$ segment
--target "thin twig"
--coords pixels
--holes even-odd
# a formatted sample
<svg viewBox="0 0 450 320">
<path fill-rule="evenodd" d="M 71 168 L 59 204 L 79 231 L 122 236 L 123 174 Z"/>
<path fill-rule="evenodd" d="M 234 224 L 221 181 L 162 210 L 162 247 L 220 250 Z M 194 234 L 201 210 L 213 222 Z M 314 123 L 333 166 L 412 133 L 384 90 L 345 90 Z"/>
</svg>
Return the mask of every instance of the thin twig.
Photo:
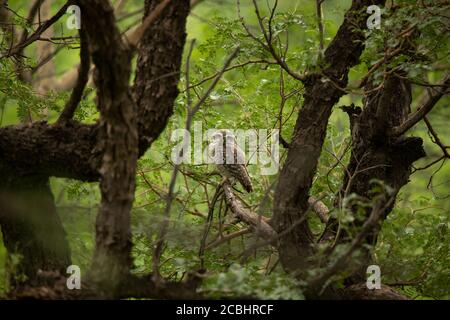
<svg viewBox="0 0 450 320">
<path fill-rule="evenodd" d="M 324 46 L 324 28 L 322 14 L 322 4 L 324 0 L 316 0 L 316 10 L 318 27 L 319 35 L 319 60 L 320 62 L 323 58 Z"/>
<path fill-rule="evenodd" d="M 80 40 L 80 63 L 78 72 L 78 76 L 76 84 L 72 92 L 69 100 L 66 104 L 60 116 L 56 122 L 60 124 L 69 120 L 73 118 L 76 109 L 82 98 L 84 90 L 89 79 L 90 61 L 90 57 L 88 48 L 87 37 L 84 31 L 81 29 L 79 30 Z"/>
<path fill-rule="evenodd" d="M 164 217 L 153 255 L 153 275 L 156 283 L 160 283 L 161 277 L 159 270 L 159 264 L 163 250 L 170 220 L 170 212 L 173 200 L 175 184 L 180 165 L 179 164 L 175 164 L 173 169 L 169 186 L 169 191 L 166 198 L 166 204 L 164 212 Z M 204 103 L 216 86 L 222 76 L 231 63 L 233 59 L 237 56 L 240 49 L 238 46 L 227 59 L 223 67 L 213 82 L 196 104 L 192 108 L 189 104 L 188 107 L 185 128 L 185 134 L 183 142 L 182 152 L 186 152 L 189 140 L 187 135 L 189 134 L 193 117 Z"/>
<path fill-rule="evenodd" d="M 438 87 L 436 88 L 429 88 L 428 95 L 428 99 L 418 108 L 416 112 L 412 113 L 402 124 L 391 129 L 392 130 L 388 133 L 392 136 L 399 136 L 403 134 L 411 128 L 426 116 L 430 112 L 440 99 L 444 95 L 447 93 L 448 89 L 444 87 Z M 446 85 L 450 84 L 450 75 L 448 74 L 442 79 L 441 83 Z"/>
</svg>

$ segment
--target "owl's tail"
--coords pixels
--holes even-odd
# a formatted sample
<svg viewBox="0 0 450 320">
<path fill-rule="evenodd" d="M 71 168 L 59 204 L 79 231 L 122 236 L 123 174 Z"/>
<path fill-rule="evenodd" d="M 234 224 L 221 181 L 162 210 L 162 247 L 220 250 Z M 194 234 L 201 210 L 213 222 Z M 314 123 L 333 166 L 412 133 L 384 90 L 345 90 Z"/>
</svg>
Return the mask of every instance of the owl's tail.
<svg viewBox="0 0 450 320">
<path fill-rule="evenodd" d="M 242 179 L 241 184 L 245 190 L 249 193 L 253 191 L 253 188 L 250 180 L 248 179 Z"/>
</svg>

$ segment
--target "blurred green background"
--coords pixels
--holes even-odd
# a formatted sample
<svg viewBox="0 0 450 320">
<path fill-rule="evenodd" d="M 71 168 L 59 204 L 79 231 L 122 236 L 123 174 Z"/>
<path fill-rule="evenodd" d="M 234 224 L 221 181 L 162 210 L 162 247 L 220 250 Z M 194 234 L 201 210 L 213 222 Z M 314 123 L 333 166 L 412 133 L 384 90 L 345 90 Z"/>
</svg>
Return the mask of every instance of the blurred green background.
<svg viewBox="0 0 450 320">
<path fill-rule="evenodd" d="M 426 169 L 412 173 L 410 183 L 402 189 L 395 208 L 384 223 L 374 256 L 375 262 L 381 266 L 382 282 L 394 286 L 413 299 L 450 298 L 449 214 L 450 210 L 450 161 L 442 161 Z M 280 112 L 280 76 L 284 79 L 284 91 L 293 93 L 284 106 L 282 136 L 289 142 L 302 98 L 303 86 L 273 65 L 259 63 L 247 65 L 226 73 L 203 107 L 195 116 L 195 121 L 201 121 L 204 129 L 215 128 L 245 129 L 256 128 L 278 128 L 277 118 Z M 272 249 L 262 248 L 243 263 L 241 252 L 255 241 L 251 236 L 244 236 L 206 252 L 208 277 L 201 289 L 213 295 L 251 294 L 264 298 L 299 299 L 303 297 L 294 280 L 284 274 Z M 171 150 L 170 134 L 174 129 L 183 127 L 186 114 L 185 76 L 183 72 L 179 86 L 181 91 L 175 105 L 175 112 L 163 134 L 139 162 L 138 185 L 133 213 L 134 273 L 141 274 L 151 271 L 152 249 L 160 223 L 172 167 L 170 160 Z M 234 64 L 270 57 L 245 34 L 238 20 L 236 1 L 204 0 L 193 9 L 188 19 L 186 54 L 191 40 L 197 39 L 191 60 L 190 83 L 195 84 L 218 71 L 238 42 L 243 49 Z M 180 279 L 186 271 L 199 266 L 198 250 L 210 201 L 219 177 L 204 177 L 214 169 L 206 165 L 183 165 L 176 186 L 176 198 L 172 211 L 168 246 L 163 257 L 163 271 L 168 278 Z M 82 271 L 88 269 L 93 250 L 95 218 L 100 198 L 97 184 L 52 178 L 51 182 L 56 202 L 71 244 L 73 263 L 79 265 Z M 301 71 L 313 69 L 319 55 L 315 0 L 285 0 L 279 2 L 274 26 L 283 49 L 289 43 L 287 61 L 292 69 Z M 68 96 L 69 92 L 53 92 L 41 95 L 11 76 L 11 65 L 2 64 L 0 83 L 0 127 L 20 123 L 25 110 L 31 109 L 34 120 L 55 121 Z M 362 91 L 355 90 L 342 98 L 333 111 L 312 194 L 323 196 L 326 204 L 331 208 L 345 168 L 336 163 L 335 155 L 342 155 L 345 163 L 349 156 L 344 151 L 350 140 L 347 115 L 337 107 L 352 104 L 362 106 Z M 424 47 L 432 48 L 432 61 L 414 62 L 398 59 L 393 64 L 403 64 L 409 76 L 435 83 L 441 78 L 442 71 L 434 68 L 438 61 L 448 71 L 449 38 L 437 32 L 433 21 L 418 21 Z M 378 44 L 401 25 L 410 12 L 405 11 L 394 17 L 382 21 L 384 27 L 369 42 L 361 64 L 351 70 L 349 88 L 355 88 L 372 63 L 381 57 Z M 323 3 L 325 45 L 329 43 L 336 32 L 351 1 L 347 0 L 328 0 Z M 450 146 L 450 96 L 444 96 L 428 117 L 444 143 Z M 55 81 L 78 64 L 77 43 L 62 48 L 53 60 Z M 258 167 L 250 165 L 249 169 L 256 191 L 244 197 L 246 202 L 257 207 L 270 185 L 276 180 L 276 176 L 261 176 Z M 441 156 L 442 151 L 432 141 L 426 126 L 421 122 L 406 134 L 423 137 L 427 157 L 415 163 L 416 168 L 425 166 Z M 138 23 L 144 1 L 128 0 L 118 26 L 124 31 Z M 95 106 L 95 91 L 88 87 L 85 98 L 77 111 L 76 119 L 87 122 L 95 122 L 98 116 Z M 241 14 L 254 33 L 260 35 L 252 3 L 241 0 Z M 6 253 L 0 238 L 0 293 L 6 290 Z M 14 19 L 19 23 L 19 16 L 26 16 L 30 1 L 12 0 L 8 3 L 17 14 Z M 75 31 L 67 30 L 64 17 L 53 28 L 54 36 L 76 35 Z M 27 64 L 36 65 L 40 58 L 35 56 L 36 45 L 26 48 Z M 220 230 L 217 216 L 207 242 L 214 240 Z M 414 85 L 413 111 L 424 88 Z M 193 96 L 201 96 L 210 82 L 206 82 L 193 89 Z M 316 233 L 324 228 L 316 217 L 311 217 L 310 224 Z M 267 15 L 273 1 L 259 1 L 262 12 Z M 272 191 L 269 202 L 261 209 L 264 215 L 271 217 Z M 245 227 L 242 223 L 225 226 L 229 232 Z M 65 2 L 52 0 L 52 14 Z M 228 215 L 224 221 L 228 224 L 231 219 Z M 286 151 L 281 148 L 282 160 Z"/>
</svg>

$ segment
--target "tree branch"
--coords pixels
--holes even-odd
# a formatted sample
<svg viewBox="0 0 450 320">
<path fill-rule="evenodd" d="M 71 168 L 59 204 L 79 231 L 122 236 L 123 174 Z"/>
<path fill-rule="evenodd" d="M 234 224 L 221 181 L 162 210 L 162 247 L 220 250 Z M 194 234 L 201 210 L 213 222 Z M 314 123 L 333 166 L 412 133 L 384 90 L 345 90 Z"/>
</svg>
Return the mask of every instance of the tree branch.
<svg viewBox="0 0 450 320">
<path fill-rule="evenodd" d="M 426 116 L 423 117 L 424 121 L 431 135 L 434 139 L 434 143 L 436 143 L 441 149 L 445 157 L 449 158 L 450 160 L 450 155 L 447 149 L 449 149 L 450 147 L 444 145 L 437 133 L 434 129 L 432 125 Z"/>
<path fill-rule="evenodd" d="M 87 39 L 86 35 L 83 29 L 79 29 L 80 41 L 80 63 L 78 72 L 78 76 L 76 84 L 72 92 L 69 100 L 66 104 L 60 116 L 57 121 L 57 123 L 65 122 L 72 119 L 74 115 L 76 109 L 82 98 L 84 90 L 86 86 L 89 79 L 90 63 L 90 59 L 88 46 Z"/>
<path fill-rule="evenodd" d="M 7 57 L 10 57 L 16 55 L 22 51 L 26 47 L 40 38 L 41 35 L 51 26 L 56 22 L 66 13 L 67 9 L 70 5 L 74 4 L 74 0 L 68 0 L 66 4 L 63 5 L 53 17 L 43 23 L 29 36 L 27 36 L 23 39 L 16 45 L 12 48 L 4 55 L 0 57 L 0 59 Z"/>
<path fill-rule="evenodd" d="M 126 33 L 125 32 L 124 38 L 127 44 L 132 50 L 136 49 L 138 44 L 143 36 L 145 32 L 152 23 L 157 19 L 172 0 L 164 0 L 161 2 L 145 17 L 140 25 L 134 29 L 130 30 Z"/>
<path fill-rule="evenodd" d="M 136 110 L 129 92 L 129 79 L 131 71 L 131 57 L 116 25 L 113 10 L 109 3 L 101 0 L 80 0 L 79 4 L 82 11 L 82 24 L 87 36 L 89 47 L 89 51 L 96 68 L 94 82 L 97 90 L 98 106 L 100 113 L 100 120 L 98 140 L 98 146 L 102 154 L 100 176 L 101 205 L 96 223 L 96 244 L 91 272 L 93 277 L 101 289 L 111 296 L 116 295 L 122 280 L 129 272 L 131 265 L 131 245 L 130 212 L 134 198 L 136 167 L 138 155 L 138 140 Z"/>
<path fill-rule="evenodd" d="M 166 204 L 164 214 L 164 220 L 159 233 L 157 244 L 155 245 L 155 249 L 153 257 L 153 269 L 154 277 L 160 278 L 159 269 L 159 263 L 163 248 L 168 227 L 170 212 L 172 203 L 175 184 L 180 165 L 176 163 L 173 169 L 169 186 L 169 191 L 166 200 Z M 224 65 L 219 73 L 210 86 L 194 106 L 191 106 L 190 95 L 188 95 L 188 99 L 187 114 L 185 126 L 185 132 L 189 132 L 191 128 L 192 119 L 199 110 L 214 89 L 226 70 L 237 55 L 239 51 L 239 47 L 238 46 L 226 60 Z M 183 152 L 187 151 L 187 146 L 189 141 L 185 135 L 183 142 Z M 189 59 L 193 49 L 194 42 L 192 42 L 188 59 Z M 186 66 L 190 66 L 188 62 Z M 188 75 L 186 79 L 190 79 Z M 187 84 L 189 84 L 188 80 Z"/>
<path fill-rule="evenodd" d="M 328 208 L 323 202 L 312 196 L 311 195 L 308 199 L 308 203 L 313 209 L 321 221 L 323 223 L 327 223 L 329 218 L 329 210 Z"/>
<path fill-rule="evenodd" d="M 266 240 L 271 239 L 276 239 L 276 233 L 272 227 L 264 220 L 262 216 L 255 213 L 245 208 L 241 202 L 241 201 L 236 198 L 234 194 L 231 185 L 227 182 L 223 182 L 223 188 L 225 195 L 225 200 L 233 214 L 254 229 L 256 234 Z"/>
<path fill-rule="evenodd" d="M 358 1 L 354 0 L 351 7 L 347 12 L 342 25 L 324 53 L 323 69 L 322 74 L 316 74 L 310 75 L 305 83 L 304 103 L 299 114 L 285 164 L 281 171 L 274 199 L 274 215 L 272 225 L 279 234 L 288 229 L 298 221 L 302 221 L 307 211 L 309 194 L 326 134 L 328 121 L 333 107 L 344 93 L 332 83 L 337 83 L 342 89 L 347 86 L 349 69 L 359 63 L 359 58 L 364 48 L 365 36 L 363 31 L 366 27 L 367 14 L 365 9 L 372 4 L 384 5 L 385 0 L 371 1 Z M 280 259 L 284 268 L 289 271 L 293 271 L 306 268 L 307 259 L 313 252 L 313 235 L 306 221 L 296 226 L 292 231 L 280 238 Z"/>
<path fill-rule="evenodd" d="M 317 20 L 319 35 L 319 61 L 321 60 L 323 56 L 324 46 L 324 30 L 322 12 L 322 4 L 325 0 L 316 0 L 316 10 Z"/>
<path fill-rule="evenodd" d="M 314 293 L 321 292 L 325 289 L 324 286 L 328 279 L 344 268 L 347 264 L 353 253 L 362 245 L 364 240 L 371 231 L 379 226 L 379 222 L 381 221 L 386 208 L 390 207 L 395 201 L 395 196 L 391 196 L 387 200 L 383 194 L 382 197 L 373 207 L 370 215 L 363 225 L 359 233 L 354 238 L 351 243 L 350 248 L 345 252 L 321 274 L 315 278 L 309 281 L 308 286 L 309 290 L 312 290 Z"/>
<path fill-rule="evenodd" d="M 412 114 L 400 125 L 395 127 L 390 130 L 389 135 L 394 136 L 400 136 L 410 129 L 427 115 L 433 108 L 443 95 L 445 95 L 448 91 L 448 87 L 435 87 L 433 88 L 429 88 L 427 100 L 418 108 L 416 112 Z M 447 74 L 441 81 L 440 84 L 445 86 L 450 85 L 450 75 Z"/>
</svg>

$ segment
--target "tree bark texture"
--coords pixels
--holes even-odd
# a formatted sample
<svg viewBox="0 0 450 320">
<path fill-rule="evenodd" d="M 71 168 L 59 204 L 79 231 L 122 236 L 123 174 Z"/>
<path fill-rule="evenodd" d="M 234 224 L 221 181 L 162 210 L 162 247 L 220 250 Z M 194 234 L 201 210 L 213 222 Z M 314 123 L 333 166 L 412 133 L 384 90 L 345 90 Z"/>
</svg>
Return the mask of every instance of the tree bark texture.
<svg viewBox="0 0 450 320">
<path fill-rule="evenodd" d="M 383 89 L 373 91 L 373 86 L 368 85 L 366 89 L 370 93 L 365 97 L 364 106 L 362 110 L 352 112 L 354 119 L 352 127 L 352 147 L 350 161 L 346 169 L 342 188 L 339 193 L 337 206 L 345 210 L 350 210 L 355 218 L 353 225 L 357 231 L 370 214 L 370 207 L 361 206 L 362 203 L 370 204 L 379 192 L 374 192 L 377 180 L 390 188 L 390 196 L 395 199 L 401 187 L 408 183 L 413 162 L 424 156 L 425 152 L 422 145 L 422 139 L 414 137 L 392 137 L 388 134 L 392 128 L 404 122 L 407 118 L 411 111 L 411 84 L 406 80 L 395 76 L 391 76 L 384 80 Z M 330 219 L 324 238 L 335 237 L 338 229 L 338 243 L 351 241 L 351 237 L 347 231 L 338 227 L 338 220 Z M 393 207 L 396 202 L 391 200 L 391 204 L 385 207 L 378 226 L 365 235 L 365 244 L 375 245 L 381 224 Z M 366 277 L 365 271 L 370 261 L 370 250 L 364 248 L 363 259 L 358 270 L 353 276 L 351 282 L 356 283 L 363 281 Z M 342 199 L 352 194 L 357 195 L 357 201 L 348 203 L 346 208 L 342 208 Z"/>
<path fill-rule="evenodd" d="M 95 66 L 94 81 L 97 91 L 97 104 L 101 115 L 98 123 L 89 126 L 69 119 L 60 123 L 36 122 L 0 128 L 0 221 L 5 245 L 10 255 L 11 271 L 11 284 L 18 288 L 25 285 L 38 286 L 42 284 L 42 272 L 64 273 L 70 262 L 70 250 L 62 224 L 57 214 L 49 184 L 49 177 L 61 177 L 87 181 L 99 181 L 102 198 L 96 225 L 96 246 L 91 273 L 103 291 L 111 293 L 113 297 L 125 297 L 133 292 L 139 296 L 176 297 L 176 284 L 169 283 L 166 289 L 157 287 L 150 281 L 144 285 L 135 278 L 130 278 L 129 271 L 132 266 L 131 253 L 130 213 L 134 199 L 136 163 L 166 127 L 177 95 L 182 55 L 186 37 L 185 27 L 189 9 L 189 0 L 172 0 L 156 21 L 146 29 L 138 46 L 138 54 L 134 85 L 130 88 L 131 54 L 116 25 L 113 9 L 106 0 L 78 0 L 82 13 L 82 28 L 86 34 L 89 54 Z M 274 201 L 274 215 L 270 223 L 279 235 L 278 247 L 281 264 L 287 272 L 307 271 L 314 250 L 315 240 L 306 220 L 309 195 L 326 134 L 327 125 L 333 107 L 345 93 L 350 68 L 357 65 L 364 48 L 366 22 L 368 17 L 366 10 L 369 5 L 384 5 L 385 0 L 354 0 L 333 40 L 325 51 L 321 66 L 321 71 L 308 75 L 305 81 L 304 103 L 299 113 L 285 163 L 280 174 Z M 421 138 L 394 137 L 387 133 L 404 122 L 410 112 L 411 86 L 406 80 L 392 75 L 386 79 L 383 89 L 376 90 L 367 84 L 363 110 L 351 108 L 352 153 L 339 195 L 341 199 L 353 193 L 368 203 L 373 200 L 372 183 L 374 179 L 382 181 L 391 188 L 394 198 L 402 186 L 408 182 L 412 163 L 424 155 Z M 350 277 L 353 290 L 346 293 L 351 297 L 364 294 L 356 284 L 364 278 L 365 267 L 370 260 L 370 251 L 366 249 L 361 267 Z M 338 221 L 330 217 L 323 238 L 337 238 L 338 243 L 350 242 L 351 238 L 345 230 L 337 234 Z M 380 226 L 364 235 L 364 243 L 375 244 Z M 369 217 L 371 209 L 367 208 L 355 221 L 355 227 L 360 228 Z M 146 0 L 144 20 L 161 1 L 157 0 Z M 183 297 L 190 297 L 196 286 L 189 284 L 183 287 Z M 356 215 L 360 210 L 357 204 L 351 204 L 346 208 Z M 383 219 L 392 210 L 393 202 L 383 210 Z M 14 263 L 14 254 L 21 258 Z M 343 203 L 339 202 L 335 206 L 342 207 Z M 129 280 L 133 285 L 124 285 Z"/>
<path fill-rule="evenodd" d="M 181 59 L 186 38 L 185 26 L 189 10 L 189 0 L 174 0 L 169 3 L 162 16 L 157 19 L 145 32 L 138 47 L 138 57 L 135 81 L 133 92 L 138 109 L 138 118 L 140 155 L 144 152 L 166 127 L 167 122 L 173 111 L 173 104 L 178 94 L 178 84 L 180 76 Z M 159 1 L 145 0 L 145 17 L 158 5 Z"/>
<path fill-rule="evenodd" d="M 49 176 L 77 179 L 83 181 L 101 181 L 102 203 L 97 222 L 97 246 L 93 267 L 101 265 L 107 267 L 95 275 L 102 275 L 105 282 L 128 271 L 131 263 L 130 254 L 131 243 L 129 226 L 130 212 L 134 196 L 135 167 L 138 156 L 143 154 L 164 128 L 173 109 L 173 103 L 178 91 L 179 70 L 186 35 L 185 24 L 189 9 L 189 1 L 181 0 L 171 2 L 158 20 L 146 31 L 139 47 L 139 56 L 136 74 L 136 103 L 133 99 L 129 85 L 131 55 L 123 44 L 115 24 L 112 8 L 104 1 L 78 1 L 82 12 L 82 26 L 88 35 L 89 53 L 96 68 L 95 81 L 98 105 L 101 115 L 100 121 L 92 126 L 72 120 L 50 125 L 43 121 L 0 128 L 0 173 L 3 177 L 36 176 L 48 181 Z M 2 207 L 0 214 L 4 217 L 1 221 L 4 238 L 8 243 L 8 252 L 12 254 L 14 247 L 25 248 L 32 235 L 26 235 L 25 228 L 11 228 L 13 224 L 21 222 Z M 32 275 L 44 264 L 33 260 L 34 252 L 22 250 Z M 11 189 L 8 184 L 2 186 L 2 194 L 10 195 L 16 193 L 23 198 L 19 185 Z M 146 16 L 158 2 L 146 1 Z M 49 213 L 55 213 L 54 222 L 48 222 L 56 230 L 58 226 L 56 212 L 49 209 Z M 58 234 L 65 235 L 61 224 Z M 71 255 L 62 265 L 66 268 Z M 29 217 L 38 210 L 30 210 Z M 32 228 L 29 223 L 24 223 L 28 228 Z M 137 114 L 140 118 L 138 126 Z"/>
<path fill-rule="evenodd" d="M 92 1 L 79 1 L 82 17 L 82 24 L 88 39 L 90 55 L 95 66 L 94 81 L 97 91 L 97 104 L 100 112 L 99 131 L 97 143 L 97 147 L 102 154 L 100 169 L 100 180 L 101 202 L 100 208 L 96 223 L 96 244 L 92 269 L 95 278 L 103 289 L 114 294 L 117 285 L 128 272 L 131 266 L 131 246 L 130 213 L 134 198 L 135 184 L 135 177 L 138 149 L 138 140 L 136 112 L 129 90 L 129 81 L 131 69 L 131 55 L 126 46 L 122 41 L 120 33 L 116 25 L 113 9 L 108 2 L 96 0 Z"/>
<path fill-rule="evenodd" d="M 275 195 L 273 225 L 276 231 L 284 234 L 279 240 L 280 261 L 286 271 L 298 271 L 304 269 L 307 265 L 307 260 L 313 253 L 313 237 L 305 217 L 308 207 L 309 191 L 311 187 L 324 141 L 328 122 L 333 107 L 345 92 L 339 88 L 346 88 L 349 69 L 359 63 L 359 58 L 364 48 L 366 21 L 368 16 L 366 10 L 369 5 L 383 5 L 385 1 L 353 1 L 352 5 L 345 16 L 344 21 L 333 40 L 325 51 L 323 69 L 321 74 L 312 74 L 307 79 L 305 85 L 304 103 L 298 116 L 286 161 L 281 171 Z"/>
</svg>

